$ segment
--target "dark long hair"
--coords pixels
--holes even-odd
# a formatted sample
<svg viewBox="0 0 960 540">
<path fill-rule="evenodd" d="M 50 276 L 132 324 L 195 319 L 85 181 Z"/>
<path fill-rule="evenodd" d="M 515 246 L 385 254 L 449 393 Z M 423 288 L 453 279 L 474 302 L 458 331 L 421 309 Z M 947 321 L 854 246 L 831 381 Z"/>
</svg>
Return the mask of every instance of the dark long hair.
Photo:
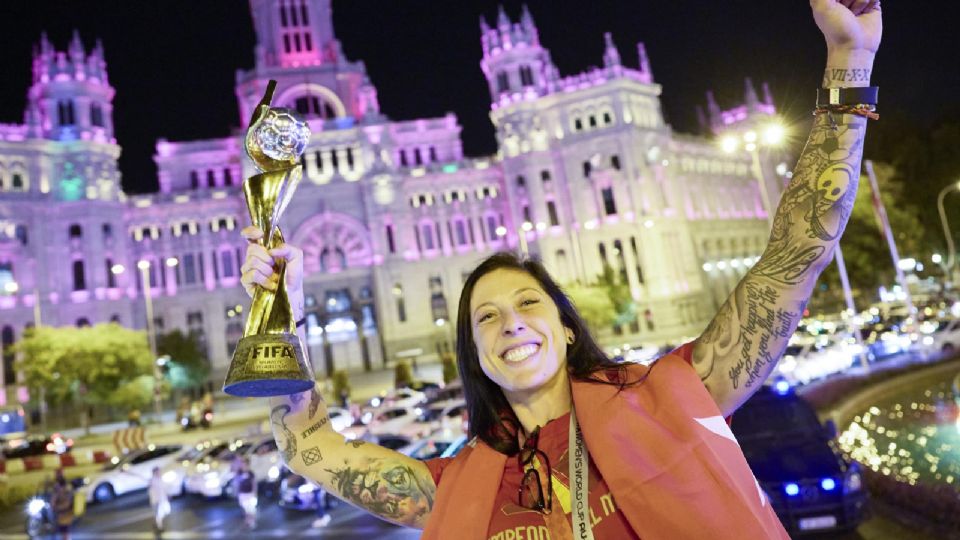
<svg viewBox="0 0 960 540">
<path fill-rule="evenodd" d="M 476 267 L 467 278 L 460 296 L 457 320 L 457 359 L 463 385 L 469 420 L 470 435 L 477 437 L 496 450 L 511 455 L 519 451 L 517 436 L 519 423 L 499 385 L 489 379 L 482 370 L 473 337 L 470 304 L 472 293 L 478 280 L 485 275 L 498 269 L 511 269 L 525 272 L 535 279 L 557 306 L 562 324 L 573 331 L 575 340 L 567 349 L 567 369 L 572 378 L 606 384 L 614 384 L 622 387 L 636 382 L 626 382 L 626 368 L 608 358 L 593 338 L 572 302 L 539 261 L 529 258 L 521 258 L 511 252 L 499 252 L 487 258 Z M 598 371 L 616 370 L 618 375 L 609 380 L 596 377 Z"/>
</svg>

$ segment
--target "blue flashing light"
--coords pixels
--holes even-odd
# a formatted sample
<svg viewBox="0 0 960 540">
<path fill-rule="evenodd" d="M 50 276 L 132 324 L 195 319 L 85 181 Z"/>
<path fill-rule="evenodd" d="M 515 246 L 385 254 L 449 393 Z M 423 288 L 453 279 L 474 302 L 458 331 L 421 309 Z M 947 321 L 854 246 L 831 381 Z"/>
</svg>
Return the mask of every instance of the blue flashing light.
<svg viewBox="0 0 960 540">
<path fill-rule="evenodd" d="M 795 496 L 799 494 L 799 488 L 798 484 L 794 483 L 787 483 L 784 488 L 787 495 L 790 496 Z"/>
<path fill-rule="evenodd" d="M 787 395 L 790 391 L 791 388 L 789 383 L 785 380 L 779 380 L 774 384 L 774 388 L 776 392 L 780 395 Z"/>
<path fill-rule="evenodd" d="M 823 490 L 828 491 L 833 491 L 836 487 L 836 481 L 832 478 L 824 478 L 821 482 L 821 486 Z"/>
</svg>

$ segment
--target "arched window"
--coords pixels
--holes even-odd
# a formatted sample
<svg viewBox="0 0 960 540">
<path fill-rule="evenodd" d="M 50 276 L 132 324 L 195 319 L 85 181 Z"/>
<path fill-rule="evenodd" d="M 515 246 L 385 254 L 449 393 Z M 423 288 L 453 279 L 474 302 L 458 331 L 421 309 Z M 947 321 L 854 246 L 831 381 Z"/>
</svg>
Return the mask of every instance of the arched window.
<svg viewBox="0 0 960 540">
<path fill-rule="evenodd" d="M 68 235 L 70 239 L 78 239 L 82 237 L 82 227 L 78 224 L 70 224 L 68 231 Z"/>
<path fill-rule="evenodd" d="M 78 319 L 77 319 L 75 323 L 75 326 L 79 328 L 86 327 L 90 327 L 91 325 L 90 321 L 86 317 L 82 317 Z"/>
<path fill-rule="evenodd" d="M 309 118 L 313 118 L 332 119 L 336 117 L 336 113 L 334 108 L 331 104 L 324 100 L 319 96 L 313 95 L 299 96 L 294 101 L 294 108 L 301 114 Z"/>
<path fill-rule="evenodd" d="M 11 185 L 13 190 L 24 190 L 24 183 L 22 174 L 18 173 L 12 173 Z"/>
<path fill-rule="evenodd" d="M 25 246 L 28 245 L 28 232 L 26 226 L 21 224 L 18 224 L 15 229 L 15 234 L 16 238 L 20 241 L 21 245 Z"/>
</svg>

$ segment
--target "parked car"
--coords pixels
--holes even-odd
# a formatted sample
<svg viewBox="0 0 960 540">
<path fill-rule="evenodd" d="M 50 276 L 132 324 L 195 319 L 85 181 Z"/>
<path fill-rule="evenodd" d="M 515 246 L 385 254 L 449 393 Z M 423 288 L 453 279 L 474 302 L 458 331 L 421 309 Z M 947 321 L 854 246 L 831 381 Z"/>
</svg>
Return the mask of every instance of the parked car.
<svg viewBox="0 0 960 540">
<path fill-rule="evenodd" d="M 417 415 L 413 407 L 396 406 L 383 409 L 375 412 L 368 425 L 369 432 L 375 436 L 391 433 L 400 433 L 402 429 L 411 424 L 417 419 Z"/>
<path fill-rule="evenodd" d="M 466 409 L 466 401 L 461 399 L 432 403 L 426 406 L 415 408 L 414 412 L 420 413 L 414 422 L 402 428 L 400 432 L 415 439 L 427 436 L 439 429 L 451 429 L 461 432 L 465 430 L 464 414 Z"/>
<path fill-rule="evenodd" d="M 460 379 L 455 379 L 436 392 L 435 396 L 427 402 L 432 403 L 444 401 L 449 401 L 455 399 L 462 399 L 464 396 L 462 382 Z"/>
<path fill-rule="evenodd" d="M 338 407 L 328 405 L 327 410 L 330 420 L 331 425 L 335 431 L 342 433 L 344 429 L 350 426 L 354 423 L 354 419 L 348 410 Z"/>
<path fill-rule="evenodd" d="M 941 352 L 946 355 L 950 355 L 960 350 L 960 319 L 952 320 L 941 320 L 932 325 L 922 324 L 921 331 L 924 335 L 921 339 L 921 345 L 923 350 L 930 353 Z"/>
<path fill-rule="evenodd" d="M 285 509 L 303 511 L 314 511 L 321 505 L 328 509 L 336 503 L 337 499 L 328 493 L 322 487 L 283 467 L 281 473 L 281 479 L 279 489 L 279 499 L 278 504 Z"/>
<path fill-rule="evenodd" d="M 233 480 L 239 469 L 240 460 L 249 459 L 250 467 L 258 484 L 279 482 L 281 462 L 273 435 L 254 439 L 239 439 L 230 444 L 226 450 L 213 457 L 209 456 L 201 460 L 185 479 L 184 486 L 187 493 L 197 494 L 207 497 L 236 497 L 236 487 Z"/>
<path fill-rule="evenodd" d="M 453 445 L 459 444 L 461 447 L 466 441 L 466 436 L 461 430 L 440 429 L 423 438 L 419 439 L 404 447 L 398 449 L 399 452 L 419 460 L 425 460 L 440 457 Z"/>
<path fill-rule="evenodd" d="M 405 387 L 424 394 L 428 402 L 436 398 L 436 396 L 445 386 L 441 383 L 429 381 L 418 380 L 411 383 Z"/>
<path fill-rule="evenodd" d="M 384 392 L 380 395 L 373 398 L 369 401 L 366 411 L 375 413 L 383 409 L 390 407 L 414 407 L 426 402 L 426 396 L 423 392 L 419 392 L 408 388 L 401 388 L 387 392 Z"/>
<path fill-rule="evenodd" d="M 5 459 L 13 459 L 54 454 L 62 454 L 70 451 L 73 445 L 73 440 L 62 436 L 58 432 L 49 436 L 35 435 L 18 436 L 2 439 L 2 454 Z"/>
<path fill-rule="evenodd" d="M 383 435 L 371 437 L 371 441 L 385 448 L 393 450 L 398 450 L 411 444 L 414 440 L 409 437 L 397 434 L 381 434 Z"/>
<path fill-rule="evenodd" d="M 179 454 L 176 459 L 161 469 L 161 478 L 166 492 L 169 497 L 176 497 L 185 494 L 184 486 L 187 476 L 194 471 L 197 464 L 207 457 L 214 458 L 228 448 L 228 443 L 208 440 L 186 449 Z"/>
<path fill-rule="evenodd" d="M 177 444 L 168 445 L 150 445 L 146 448 L 132 451 L 122 457 L 115 456 L 101 471 L 85 479 L 82 491 L 87 502 L 103 502 L 111 500 L 116 496 L 147 488 L 152 474 L 153 468 L 158 467 L 162 469 L 176 459 L 184 446 Z"/>
<path fill-rule="evenodd" d="M 805 384 L 832 374 L 843 371 L 852 366 L 862 349 L 860 345 L 850 342 L 846 335 L 839 334 L 834 336 L 794 340 L 788 346 L 776 368 L 777 376 L 793 384 Z"/>
<path fill-rule="evenodd" d="M 853 529 L 863 520 L 867 499 L 858 463 L 844 460 L 835 442 L 836 429 L 832 422 L 821 424 L 811 406 L 780 381 L 775 389 L 768 386 L 761 387 L 733 416 L 732 429 L 742 448 L 748 462 L 766 496 L 786 529 L 793 535 L 816 532 Z"/>
</svg>

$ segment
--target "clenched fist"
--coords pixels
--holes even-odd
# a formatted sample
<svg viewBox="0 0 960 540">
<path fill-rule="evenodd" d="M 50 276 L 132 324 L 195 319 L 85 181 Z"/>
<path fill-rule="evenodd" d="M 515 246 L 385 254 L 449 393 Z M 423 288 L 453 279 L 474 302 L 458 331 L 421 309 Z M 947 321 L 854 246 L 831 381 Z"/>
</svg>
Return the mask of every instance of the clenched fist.
<svg viewBox="0 0 960 540">
<path fill-rule="evenodd" d="M 241 231 L 241 235 L 248 240 L 248 244 L 244 263 L 241 267 L 241 282 L 248 295 L 252 297 L 256 286 L 260 286 L 270 290 L 276 290 L 279 276 L 275 269 L 275 261 L 286 260 L 286 288 L 291 297 L 302 292 L 303 280 L 303 254 L 301 249 L 289 244 L 283 244 L 274 249 L 268 250 L 255 241 L 263 237 L 263 231 L 253 226 L 248 226 Z"/>
</svg>

